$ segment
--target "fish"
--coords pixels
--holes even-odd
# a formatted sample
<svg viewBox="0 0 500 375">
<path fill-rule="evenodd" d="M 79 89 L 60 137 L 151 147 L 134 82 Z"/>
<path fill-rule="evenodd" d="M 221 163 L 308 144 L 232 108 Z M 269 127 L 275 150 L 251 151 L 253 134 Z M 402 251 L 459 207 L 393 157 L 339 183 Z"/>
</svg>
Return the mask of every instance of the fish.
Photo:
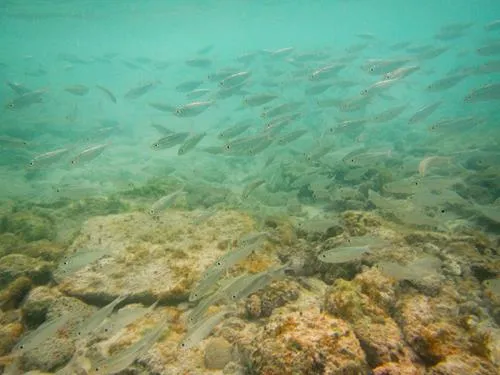
<svg viewBox="0 0 500 375">
<path fill-rule="evenodd" d="M 425 256 L 418 258 L 411 262 L 403 266 L 398 263 L 390 262 L 379 262 L 376 266 L 380 271 L 388 276 L 393 278 L 398 281 L 402 280 L 419 281 L 428 277 L 437 276 L 442 263 L 438 258 L 426 254 Z"/>
<path fill-rule="evenodd" d="M 262 93 L 264 94 L 256 94 L 251 96 L 247 96 L 243 99 L 243 103 L 251 107 L 256 107 L 261 106 L 270 102 L 278 98 L 278 95 L 274 94 L 266 93 Z"/>
<path fill-rule="evenodd" d="M 75 166 L 80 164 L 89 162 L 93 160 L 103 153 L 105 149 L 109 146 L 109 142 L 104 144 L 100 144 L 92 146 L 86 148 L 82 151 L 74 158 L 71 161 L 71 165 Z"/>
<path fill-rule="evenodd" d="M 57 281 L 69 276 L 89 265 L 105 257 L 110 255 L 110 251 L 106 249 L 84 249 L 76 252 L 64 258 L 58 266 L 54 273 L 54 279 Z"/>
<path fill-rule="evenodd" d="M 33 104 L 42 103 L 43 101 L 43 97 L 47 92 L 47 90 L 42 89 L 36 90 L 28 92 L 17 97 L 12 100 L 6 104 L 6 108 L 12 110 L 20 109 L 28 107 Z"/>
<path fill-rule="evenodd" d="M 334 86 L 334 84 L 330 82 L 323 82 L 325 83 L 320 83 L 307 87 L 304 91 L 305 95 L 309 96 L 322 94 L 323 93 Z"/>
<path fill-rule="evenodd" d="M 240 122 L 233 126 L 225 129 L 223 130 L 218 134 L 218 138 L 222 140 L 228 140 L 233 138 L 243 133 L 251 127 L 251 120 L 245 120 L 242 122 Z"/>
<path fill-rule="evenodd" d="M 392 199 L 383 197 L 378 193 L 370 189 L 369 188 L 368 195 L 368 199 L 378 208 L 386 210 L 394 210 L 399 208 L 405 205 L 405 201 Z"/>
<path fill-rule="evenodd" d="M 32 91 L 32 90 L 24 86 L 23 84 L 15 82 L 9 81 L 6 82 L 6 83 L 16 94 L 20 96 L 28 93 Z"/>
<path fill-rule="evenodd" d="M 449 50 L 451 48 L 447 47 L 438 47 L 434 48 L 429 48 L 417 54 L 416 58 L 419 60 L 429 60 L 438 57 Z"/>
<path fill-rule="evenodd" d="M 236 73 L 235 73 L 228 76 L 219 82 L 219 86 L 222 87 L 228 88 L 229 87 L 233 87 L 241 84 L 248 80 L 251 77 L 252 73 L 248 71 L 244 71 Z"/>
<path fill-rule="evenodd" d="M 290 124 L 301 117 L 301 113 L 294 113 L 292 114 L 274 118 L 272 120 L 265 124 L 265 130 L 269 131 L 271 135 L 273 135 L 279 132 L 286 126 Z"/>
<path fill-rule="evenodd" d="M 195 148 L 198 143 L 206 136 L 206 132 L 201 132 L 203 133 L 194 134 L 188 137 L 184 142 L 179 148 L 178 151 L 178 155 L 183 155 Z"/>
<path fill-rule="evenodd" d="M 489 23 L 484 26 L 484 30 L 489 32 L 494 31 L 500 30 L 500 19 L 496 20 L 495 20 Z"/>
<path fill-rule="evenodd" d="M 185 192 L 184 192 L 183 188 L 180 189 L 174 192 L 164 196 L 159 199 L 154 203 L 153 204 L 148 211 L 148 214 L 153 217 L 155 217 L 159 215 L 161 211 L 165 210 L 165 209 L 170 207 L 175 204 L 176 200 L 182 195 L 187 193 Z"/>
<path fill-rule="evenodd" d="M 261 118 L 271 118 L 286 114 L 287 113 L 291 112 L 298 109 L 299 108 L 304 104 L 300 102 L 287 102 L 289 103 L 284 103 L 277 106 L 273 108 L 267 109 L 261 113 Z"/>
<path fill-rule="evenodd" d="M 28 167 L 31 168 L 44 168 L 49 166 L 59 161 L 71 151 L 67 148 L 62 148 L 56 150 L 47 152 L 36 156 L 29 162 Z"/>
<path fill-rule="evenodd" d="M 94 312 L 81 323 L 78 326 L 76 330 L 78 337 L 82 338 L 86 338 L 97 328 L 102 324 L 105 319 L 112 313 L 116 306 L 123 302 L 127 297 L 128 299 L 129 294 L 123 294 L 114 299 L 112 302 Z"/>
<path fill-rule="evenodd" d="M 45 342 L 50 339 L 56 336 L 57 332 L 61 329 L 72 320 L 76 317 L 72 314 L 64 314 L 59 317 L 46 321 L 43 323 L 36 329 L 23 336 L 19 342 L 15 345 L 12 351 L 14 353 L 22 352 L 26 352 L 37 348 Z"/>
<path fill-rule="evenodd" d="M 308 79 L 311 81 L 321 81 L 332 78 L 332 77 L 336 76 L 339 72 L 345 68 L 346 68 L 346 64 L 331 64 L 322 67 L 312 72 Z"/>
<path fill-rule="evenodd" d="M 500 100 L 500 83 L 491 83 L 493 84 L 488 84 L 476 89 L 472 90 L 464 99 L 464 103 L 474 103 L 486 101 L 496 100 Z"/>
<path fill-rule="evenodd" d="M 165 149 L 173 147 L 181 143 L 188 137 L 190 133 L 188 132 L 177 132 L 179 133 L 175 133 L 169 134 L 161 138 L 155 142 L 151 145 L 152 149 L 157 150 Z"/>
<path fill-rule="evenodd" d="M 450 163 L 451 159 L 450 157 L 442 156 L 431 156 L 429 157 L 423 158 L 419 164 L 418 169 L 420 176 L 424 177 L 429 169 L 430 168 L 434 165 L 438 164 L 437 165 L 445 163 L 447 165 L 451 164 Z"/>
<path fill-rule="evenodd" d="M 298 129 L 296 130 L 282 135 L 278 138 L 277 143 L 281 146 L 283 146 L 288 144 L 300 138 L 304 135 L 307 134 L 308 130 L 306 129 Z"/>
<path fill-rule="evenodd" d="M 420 108 L 412 115 L 408 121 L 408 124 L 414 124 L 419 123 L 426 120 L 429 117 L 441 106 L 442 102 L 443 101 L 439 101 L 432 103 L 424 106 Z"/>
<path fill-rule="evenodd" d="M 113 355 L 109 358 L 106 358 L 93 364 L 92 365 L 91 374 L 96 374 L 108 375 L 120 373 L 145 354 L 158 340 L 168 327 L 168 322 L 164 321 L 159 323 L 145 334 L 143 337 L 127 348 Z"/>
<path fill-rule="evenodd" d="M 184 82 L 176 86 L 175 89 L 176 91 L 186 93 L 194 90 L 198 88 L 204 83 L 204 82 L 200 80 L 195 80 L 197 81 L 190 81 Z"/>
<path fill-rule="evenodd" d="M 177 107 L 168 103 L 153 102 L 149 102 L 148 105 L 160 111 L 170 113 L 175 113 Z"/>
<path fill-rule="evenodd" d="M 364 71 L 372 75 L 377 75 L 381 76 L 401 67 L 412 60 L 408 58 L 404 58 L 402 59 L 373 59 L 369 60 L 361 66 Z"/>
<path fill-rule="evenodd" d="M 257 188 L 262 185 L 266 182 L 264 179 L 259 179 L 254 181 L 253 181 L 246 185 L 243 190 L 242 195 L 242 199 L 246 199 L 251 193 L 253 191 Z"/>
<path fill-rule="evenodd" d="M 427 90 L 432 92 L 436 92 L 446 90 L 455 86 L 463 80 L 466 76 L 467 75 L 461 74 L 456 74 L 458 75 L 454 75 L 443 78 L 433 82 L 427 86 Z"/>
<path fill-rule="evenodd" d="M 213 105 L 214 105 L 215 101 L 195 101 L 182 106 L 176 108 L 174 114 L 178 117 L 183 118 L 190 117 L 194 117 L 204 112 Z"/>
<path fill-rule="evenodd" d="M 428 130 L 432 132 L 445 132 L 449 131 L 453 132 L 458 131 L 465 131 L 470 129 L 485 122 L 485 120 L 481 118 L 477 118 L 472 116 L 468 116 L 464 117 L 448 118 L 443 118 L 434 123 L 428 127 Z"/>
<path fill-rule="evenodd" d="M 398 68 L 392 71 L 387 73 L 384 75 L 384 79 L 388 80 L 397 79 L 401 79 L 406 77 L 420 70 L 420 67 L 416 65 L 412 65 L 414 66 L 402 67 Z"/>
<path fill-rule="evenodd" d="M 0 148 L 24 148 L 28 146 L 29 142 L 23 139 L 9 136 L 5 135 L 0 135 Z"/>
<path fill-rule="evenodd" d="M 346 120 L 338 122 L 336 126 L 332 128 L 329 129 L 330 132 L 336 134 L 344 133 L 348 133 L 354 131 L 358 131 L 358 130 L 363 128 L 367 121 L 366 119 L 354 119 L 350 120 Z"/>
<path fill-rule="evenodd" d="M 89 89 L 87 86 L 80 84 L 76 84 L 74 85 L 68 86 L 64 88 L 65 91 L 70 93 L 76 96 L 82 96 L 86 95 L 89 91 Z"/>
<path fill-rule="evenodd" d="M 217 325 L 223 321 L 230 311 L 224 309 L 204 319 L 193 326 L 187 332 L 181 340 L 179 344 L 179 349 L 187 350 L 192 348 L 197 345 L 207 337 Z"/>
<path fill-rule="evenodd" d="M 499 55 L 500 53 L 500 41 L 496 41 L 489 44 L 485 45 L 484 45 L 476 49 L 477 54 L 481 55 L 482 56 L 490 56 Z"/>
<path fill-rule="evenodd" d="M 194 58 L 186 60 L 185 63 L 187 65 L 191 67 L 202 68 L 207 68 L 211 66 L 212 64 L 212 60 L 208 58 L 204 58 L 198 57 L 199 58 Z"/>
<path fill-rule="evenodd" d="M 105 87 L 101 85 L 96 85 L 96 89 L 97 88 L 106 95 L 107 98 L 114 103 L 117 103 L 117 101 L 116 97 L 110 90 Z"/>
<path fill-rule="evenodd" d="M 159 84 L 159 81 L 151 81 L 137 86 L 131 89 L 125 93 L 124 98 L 129 100 L 134 99 L 141 97 L 151 90 Z"/>
<path fill-rule="evenodd" d="M 186 93 L 186 97 L 189 99 L 197 99 L 202 97 L 205 96 L 211 92 L 211 90 L 209 89 L 195 89 L 191 91 Z"/>
<path fill-rule="evenodd" d="M 380 123 L 381 122 L 387 122 L 392 120 L 398 117 L 406 110 L 407 106 L 408 105 L 403 105 L 391 108 L 379 113 L 372 117 L 372 122 Z"/>
<path fill-rule="evenodd" d="M 341 246 L 343 247 L 338 247 L 328 250 L 321 252 L 317 257 L 321 262 L 335 264 L 340 263 L 344 263 L 356 260 L 358 260 L 361 256 L 370 251 L 370 246 Z"/>
<path fill-rule="evenodd" d="M 360 152 L 356 151 L 351 153 L 347 155 L 342 159 L 345 164 L 351 166 L 357 166 L 370 165 L 376 163 L 381 160 L 392 157 L 392 149 L 387 150 L 379 151 L 371 151 L 369 150 L 365 152 Z"/>
<path fill-rule="evenodd" d="M 399 81 L 399 77 L 395 79 L 385 79 L 381 81 L 379 81 L 364 89 L 360 92 L 360 95 L 365 96 L 372 96 L 376 94 L 379 94 L 386 90 L 390 88 L 396 83 Z"/>
</svg>

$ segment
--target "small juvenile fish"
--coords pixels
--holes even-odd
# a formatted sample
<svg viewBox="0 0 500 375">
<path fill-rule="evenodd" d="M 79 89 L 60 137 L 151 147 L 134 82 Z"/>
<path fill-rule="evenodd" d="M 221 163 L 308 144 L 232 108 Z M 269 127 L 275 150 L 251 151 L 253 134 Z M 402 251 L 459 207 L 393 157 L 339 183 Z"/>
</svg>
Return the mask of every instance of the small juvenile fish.
<svg viewBox="0 0 500 375">
<path fill-rule="evenodd" d="M 268 103 L 278 98 L 278 95 L 265 93 L 263 94 L 255 94 L 257 95 L 248 96 L 243 99 L 243 103 L 249 106 L 254 107 L 260 106 Z"/>
<path fill-rule="evenodd" d="M 168 103 L 151 102 L 147 104 L 154 108 L 163 112 L 174 113 L 175 113 L 176 109 L 178 108 Z"/>
<path fill-rule="evenodd" d="M 204 112 L 213 105 L 216 101 L 196 101 L 176 108 L 174 114 L 178 117 L 184 118 L 187 117 L 194 117 Z"/>
<path fill-rule="evenodd" d="M 427 86 L 427 90 L 432 92 L 436 92 L 444 90 L 446 90 L 455 86 L 460 82 L 467 76 L 463 74 L 458 74 L 460 75 L 454 75 L 437 80 Z"/>
<path fill-rule="evenodd" d="M 342 247 L 338 247 L 328 250 L 322 252 L 316 257 L 322 262 L 334 264 L 339 263 L 343 263 L 348 262 L 359 259 L 362 255 L 370 251 L 369 246 L 346 246 Z"/>
<path fill-rule="evenodd" d="M 109 143 L 105 143 L 107 144 L 102 144 L 88 147 L 79 153 L 71 162 L 72 165 L 77 165 L 82 163 L 83 162 L 88 162 L 96 158 L 103 153 L 106 148 L 108 147 Z"/>
<path fill-rule="evenodd" d="M 372 75 L 381 75 L 389 73 L 394 70 L 401 67 L 409 62 L 411 59 L 389 59 L 388 60 L 376 59 L 369 60 L 364 64 L 362 65 L 362 69 L 366 72 Z"/>
<path fill-rule="evenodd" d="M 347 120 L 341 121 L 334 127 L 329 129 L 330 131 L 331 132 L 337 134 L 342 133 L 346 133 L 354 131 L 356 131 L 361 128 L 367 123 L 367 119 L 354 119 L 352 120 Z"/>
<path fill-rule="evenodd" d="M 222 310 L 206 318 L 195 325 L 186 333 L 179 344 L 179 349 L 189 349 L 197 345 L 206 338 L 219 323 L 225 318 L 229 311 L 227 310 Z"/>
<path fill-rule="evenodd" d="M 184 142 L 179 148 L 178 151 L 178 155 L 183 155 L 195 148 L 198 143 L 206 136 L 205 132 L 202 133 L 194 134 L 188 137 Z"/>
<path fill-rule="evenodd" d="M 68 276 L 106 256 L 109 255 L 109 251 L 105 249 L 93 249 L 85 251 L 79 251 L 72 254 L 67 257 L 61 262 L 57 268 L 54 273 L 54 278 L 58 280 Z"/>
<path fill-rule="evenodd" d="M 89 89 L 87 86 L 79 84 L 77 84 L 66 87 L 64 90 L 74 95 L 78 96 L 82 96 L 86 95 L 89 91 Z"/>
<path fill-rule="evenodd" d="M 438 156 L 431 156 L 425 158 L 419 163 L 418 170 L 420 176 L 424 177 L 430 167 L 437 164 L 441 164 L 445 163 L 445 164 L 449 165 L 451 159 L 450 157 Z"/>
<path fill-rule="evenodd" d="M 329 89 L 333 87 L 333 84 L 330 82 L 325 82 L 327 83 L 322 83 L 316 84 L 306 88 L 304 91 L 305 95 L 311 96 L 312 95 L 317 95 L 321 94 L 325 92 Z"/>
<path fill-rule="evenodd" d="M 125 99 L 136 99 L 144 95 L 156 86 L 159 82 L 160 81 L 150 81 L 152 82 L 147 82 L 143 84 L 133 88 L 128 91 L 124 96 Z"/>
<path fill-rule="evenodd" d="M 484 29 L 487 31 L 495 31 L 500 30 L 500 18 L 499 20 L 495 20 L 491 22 L 484 26 Z"/>
<path fill-rule="evenodd" d="M 282 146 L 283 146 L 292 142 L 298 139 L 307 133 L 307 129 L 297 129 L 297 130 L 284 134 L 278 138 L 278 139 L 277 143 Z"/>
<path fill-rule="evenodd" d="M 202 97 L 210 93 L 212 91 L 208 89 L 196 89 L 186 93 L 186 97 L 189 99 L 197 99 Z"/>
<path fill-rule="evenodd" d="M 476 51 L 479 55 L 486 56 L 491 56 L 500 54 L 500 41 L 496 41 L 494 42 L 483 46 L 478 48 Z"/>
<path fill-rule="evenodd" d="M 180 133 L 175 133 L 169 134 L 153 143 L 151 147 L 155 150 L 165 149 L 173 147 L 181 143 L 189 136 L 189 132 L 178 132 Z"/>
<path fill-rule="evenodd" d="M 148 212 L 151 216 L 155 216 L 159 215 L 159 213 L 167 208 L 171 207 L 182 194 L 187 194 L 182 190 L 184 189 L 180 189 L 159 199 L 152 205 Z"/>
<path fill-rule="evenodd" d="M 392 150 L 390 149 L 385 151 L 371 151 L 359 153 L 352 154 L 352 153 L 343 158 L 344 163 L 350 166 L 361 166 L 370 165 L 378 162 L 379 160 L 389 158 L 392 156 Z"/>
<path fill-rule="evenodd" d="M 379 94 L 384 91 L 390 88 L 396 83 L 400 80 L 398 79 L 384 79 L 384 80 L 377 82 L 373 84 L 367 88 L 362 90 L 360 93 L 363 96 L 372 96 L 376 94 Z"/>
<path fill-rule="evenodd" d="M 11 110 L 24 108 L 30 106 L 34 104 L 43 102 L 43 95 L 48 91 L 44 90 L 34 90 L 36 91 L 31 91 L 21 95 L 17 97 L 8 103 L 6 104 L 6 108 L 11 109 Z"/>
<path fill-rule="evenodd" d="M 299 108 L 303 105 L 303 103 L 297 102 L 287 102 L 289 103 L 284 103 L 277 106 L 273 108 L 266 110 L 265 111 L 261 113 L 261 118 L 271 118 L 279 116 L 298 109 Z"/>
<path fill-rule="evenodd" d="M 246 185 L 243 191 L 242 195 L 242 199 L 246 199 L 251 193 L 253 191 L 257 188 L 265 183 L 266 181 L 262 179 L 258 179 Z"/>
<path fill-rule="evenodd" d="M 92 333 L 113 311 L 115 307 L 127 298 L 128 294 L 118 296 L 115 300 L 93 313 L 79 325 L 77 329 L 77 333 L 79 337 L 85 337 Z"/>
<path fill-rule="evenodd" d="M 441 267 L 442 262 L 438 258 L 428 255 L 426 255 L 403 266 L 397 263 L 391 262 L 381 262 L 377 263 L 377 268 L 383 273 L 399 281 L 402 280 L 418 281 L 430 276 L 436 276 Z"/>
<path fill-rule="evenodd" d="M 211 66 L 212 64 L 212 60 L 207 58 L 194 58 L 185 61 L 186 65 L 193 67 L 202 68 L 206 68 Z"/>
<path fill-rule="evenodd" d="M 384 79 L 388 80 L 395 79 L 401 79 L 406 77 L 421 69 L 419 68 L 421 67 L 414 65 L 416 66 L 401 67 L 394 70 L 384 75 Z"/>
<path fill-rule="evenodd" d="M 20 83 L 8 81 L 5 83 L 18 95 L 23 95 L 28 93 L 32 91 L 33 90 L 29 89 L 22 84 Z"/>
<path fill-rule="evenodd" d="M 199 80 L 195 81 L 190 81 L 184 82 L 180 84 L 175 87 L 176 91 L 185 93 L 188 92 L 192 91 L 196 89 L 203 84 L 203 81 Z"/>
<path fill-rule="evenodd" d="M 377 123 L 390 121 L 396 118 L 401 114 L 402 114 L 407 107 L 406 105 L 401 105 L 401 106 L 390 108 L 382 112 L 375 115 L 372 119 L 373 122 L 377 122 Z"/>
<path fill-rule="evenodd" d="M 453 132 L 458 131 L 465 131 L 470 129 L 484 122 L 484 120 L 480 118 L 476 118 L 471 116 L 465 116 L 467 117 L 448 118 L 444 118 L 432 124 L 428 129 L 432 132 L 444 132 L 449 131 Z"/>
<path fill-rule="evenodd" d="M 117 103 L 117 101 L 116 97 L 110 90 L 105 87 L 101 85 L 96 85 L 96 87 L 104 93 L 108 99 L 112 101 L 113 103 Z"/>
<path fill-rule="evenodd" d="M 109 358 L 103 360 L 96 363 L 92 366 L 91 374 L 110 375 L 122 372 L 139 358 L 146 354 L 150 348 L 154 345 L 164 332 L 168 326 L 168 321 L 159 323 L 139 340 L 124 350 L 115 354 Z"/>
<path fill-rule="evenodd" d="M 442 103 L 442 101 L 439 101 L 434 103 L 426 105 L 422 107 L 413 114 L 408 121 L 408 124 L 415 124 L 424 121 L 438 109 Z"/>
<path fill-rule="evenodd" d="M 496 100 L 500 100 L 500 83 L 494 83 L 492 84 L 488 84 L 481 87 L 477 89 L 473 90 L 464 98 L 464 102 L 469 103 L 473 103 L 485 101 Z"/>
<path fill-rule="evenodd" d="M 320 81 L 332 78 L 334 76 L 347 66 L 344 64 L 332 64 L 323 67 L 316 70 L 309 76 L 309 80 L 314 81 Z"/>
<path fill-rule="evenodd" d="M 41 154 L 36 156 L 29 162 L 28 166 L 31 168 L 41 168 L 49 166 L 56 162 L 60 161 L 62 157 L 68 154 L 70 150 L 65 148 L 61 148 L 63 149 L 59 149 Z"/>
<path fill-rule="evenodd" d="M 67 324 L 69 320 L 73 318 L 74 316 L 70 314 L 65 314 L 61 316 L 45 322 L 42 324 L 35 330 L 31 332 L 24 336 L 14 348 L 12 352 L 23 351 L 29 351 L 38 347 L 43 344 L 47 340 L 53 338 L 59 330 Z"/>
<path fill-rule="evenodd" d="M 12 137 L 5 135 L 0 135 L 0 148 L 23 148 L 27 146 L 28 146 L 28 141 L 18 138 Z"/>
<path fill-rule="evenodd" d="M 417 55 L 417 59 L 423 60 L 427 60 L 435 58 L 441 55 L 450 49 L 448 48 L 450 47 L 438 47 L 434 48 L 431 48 L 421 52 Z"/>
<path fill-rule="evenodd" d="M 219 86 L 230 87 L 232 87 L 243 83 L 251 77 L 251 72 L 246 71 L 242 71 L 228 76 L 219 82 Z"/>
<path fill-rule="evenodd" d="M 228 140 L 233 138 L 243 133 L 248 129 L 250 128 L 251 124 L 252 123 L 247 121 L 247 122 L 240 124 L 236 124 L 236 125 L 221 131 L 218 136 L 219 139 Z"/>
</svg>

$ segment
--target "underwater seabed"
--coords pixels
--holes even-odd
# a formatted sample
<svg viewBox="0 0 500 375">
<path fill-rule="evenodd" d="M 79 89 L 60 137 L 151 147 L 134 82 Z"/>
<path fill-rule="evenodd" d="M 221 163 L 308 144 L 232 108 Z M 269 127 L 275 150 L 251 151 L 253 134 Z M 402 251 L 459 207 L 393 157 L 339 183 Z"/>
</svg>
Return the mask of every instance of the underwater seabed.
<svg viewBox="0 0 500 375">
<path fill-rule="evenodd" d="M 496 278 L 500 267 L 498 235 L 477 230 L 478 226 L 458 226 L 444 232 L 403 224 L 374 210 L 347 210 L 341 213 L 326 212 L 320 220 L 314 217 L 320 210 L 312 204 L 300 204 L 287 212 L 270 207 L 252 211 L 251 196 L 246 211 L 232 207 L 230 194 L 202 192 L 205 199 L 210 195 L 216 203 L 209 208 L 195 209 L 199 197 L 192 192 L 183 195 L 173 206 L 152 215 L 140 197 L 158 195 L 153 185 L 145 185 L 108 198 L 65 199 L 52 204 L 11 202 L 2 206 L 0 245 L 0 306 L 0 362 L 6 374 L 28 373 L 87 374 L 370 374 L 496 374 L 500 363 L 500 295 Z"/>
</svg>

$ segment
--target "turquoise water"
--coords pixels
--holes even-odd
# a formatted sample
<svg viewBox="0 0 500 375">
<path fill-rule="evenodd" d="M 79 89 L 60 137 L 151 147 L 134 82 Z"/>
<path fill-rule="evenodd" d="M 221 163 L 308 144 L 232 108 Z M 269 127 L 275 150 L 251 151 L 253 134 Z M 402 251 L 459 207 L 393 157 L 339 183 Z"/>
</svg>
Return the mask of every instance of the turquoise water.
<svg viewBox="0 0 500 375">
<path fill-rule="evenodd" d="M 26 307 L 35 287 L 46 287 L 89 305 L 102 307 L 124 293 L 130 293 L 128 302 L 167 305 L 182 314 L 196 307 L 193 291 L 198 287 L 224 288 L 219 279 L 227 278 L 214 262 L 224 250 L 247 249 L 243 237 L 250 232 L 267 232 L 266 246 L 271 249 L 259 266 L 247 266 L 246 273 L 265 272 L 267 282 L 241 297 L 264 291 L 279 272 L 272 268 L 285 264 L 293 269 L 292 284 L 300 277 L 318 278 L 330 285 L 340 278 L 352 280 L 377 266 L 394 284 L 402 300 L 401 284 L 422 281 L 415 275 L 435 276 L 459 290 L 467 287 L 478 308 L 477 319 L 488 327 L 487 355 L 464 349 L 458 357 L 476 356 L 493 368 L 498 365 L 500 251 L 498 245 L 500 214 L 500 2 L 491 0 L 405 2 L 356 0 L 308 1 L 2 1 L 0 5 L 0 216 L 1 289 L 10 291 L 21 276 L 31 280 L 16 298 L 2 296 L 3 325 L 20 323 L 24 331 L 35 329 L 48 316 L 33 320 Z M 165 258 L 166 268 L 187 267 L 186 275 L 167 278 L 169 283 L 187 285 L 177 294 L 136 282 L 130 289 L 110 286 L 94 291 L 84 271 L 119 279 L 93 267 L 101 261 L 101 254 L 86 256 L 89 249 L 113 247 L 115 259 L 126 259 L 130 268 L 144 266 L 119 252 L 134 238 L 144 238 L 148 248 L 177 239 L 169 220 L 187 230 L 186 243 L 207 241 L 207 257 L 195 251 L 189 267 L 177 259 Z M 38 278 L 25 269 L 11 269 L 11 254 L 21 254 L 25 262 L 47 261 L 47 278 Z M 22 356 L 8 373 L 65 368 L 68 360 L 41 364 Z M 205 373 L 195 365 L 166 364 L 162 371 L 136 359 L 130 365 L 140 363 L 146 373 Z M 417 371 L 431 371 L 449 357 L 423 354 L 409 343 L 417 355 Z M 250 356 L 238 361 L 256 369 L 256 373 L 276 373 Z M 0 357 L 19 352 L 13 333 L 11 341 L 1 347 Z M 360 373 L 381 373 L 384 362 L 369 361 Z M 66 269 L 63 258 L 83 253 L 76 268 Z M 471 252 L 449 252 L 460 241 L 473 244 Z M 236 261 L 224 259 L 226 271 L 249 256 L 244 250 Z M 124 238 L 118 235 L 129 219 L 136 224 Z M 168 335 L 167 341 L 175 346 L 183 336 Z M 63 286 L 65 278 L 88 289 Z M 353 225 L 352 214 L 370 218 Z M 64 371 L 81 371 L 86 365 L 76 365 Z M 463 267 L 457 274 L 450 271 L 455 263 Z M 74 358 L 104 361 L 80 354 Z M 301 266 L 287 264 L 295 256 Z M 214 228 L 215 234 L 206 235 L 205 227 Z M 439 250 L 429 251 L 429 242 Z"/>
</svg>

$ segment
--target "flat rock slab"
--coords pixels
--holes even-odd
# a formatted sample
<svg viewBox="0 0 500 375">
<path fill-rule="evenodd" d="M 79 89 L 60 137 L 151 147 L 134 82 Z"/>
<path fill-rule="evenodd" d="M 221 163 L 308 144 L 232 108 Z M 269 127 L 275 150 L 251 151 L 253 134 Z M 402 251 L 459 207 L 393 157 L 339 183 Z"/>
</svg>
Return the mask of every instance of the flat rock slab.
<svg viewBox="0 0 500 375">
<path fill-rule="evenodd" d="M 79 235 L 69 249 L 69 253 L 86 249 L 100 248 L 109 250 L 109 255 L 68 276 L 60 282 L 59 289 L 65 294 L 77 297 L 91 304 L 102 305 L 125 293 L 131 294 L 126 303 L 136 302 L 151 303 L 158 299 L 163 304 L 172 304 L 187 300 L 189 290 L 200 275 L 213 261 L 227 250 L 229 241 L 237 240 L 241 235 L 252 231 L 253 223 L 249 217 L 233 211 L 220 211 L 200 223 L 198 219 L 200 212 L 168 211 L 157 220 L 146 214 L 140 213 L 133 213 L 90 218 L 83 226 Z"/>
</svg>

